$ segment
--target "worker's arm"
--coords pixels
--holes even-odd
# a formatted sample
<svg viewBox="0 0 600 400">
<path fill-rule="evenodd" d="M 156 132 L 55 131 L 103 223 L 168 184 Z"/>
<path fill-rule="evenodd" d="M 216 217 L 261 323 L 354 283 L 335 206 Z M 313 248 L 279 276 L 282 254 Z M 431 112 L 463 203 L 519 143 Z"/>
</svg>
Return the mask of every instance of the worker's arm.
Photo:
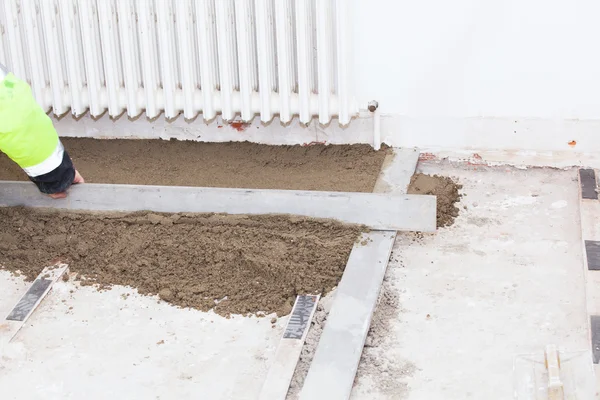
<svg viewBox="0 0 600 400">
<path fill-rule="evenodd" d="M 73 183 L 83 182 L 81 176 L 77 173 L 54 128 L 51 120 L 35 100 L 27 83 L 17 78 L 0 65 L 0 150 L 20 166 L 37 186 L 41 192 L 56 197 L 64 197 L 65 190 Z"/>
</svg>

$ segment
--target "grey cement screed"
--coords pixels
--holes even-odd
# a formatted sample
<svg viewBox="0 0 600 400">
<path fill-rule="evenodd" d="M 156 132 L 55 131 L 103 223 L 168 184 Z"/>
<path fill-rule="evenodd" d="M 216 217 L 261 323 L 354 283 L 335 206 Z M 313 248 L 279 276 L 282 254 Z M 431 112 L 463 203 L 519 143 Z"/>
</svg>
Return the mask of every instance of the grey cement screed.
<svg viewBox="0 0 600 400">
<path fill-rule="evenodd" d="M 596 365 L 600 362 L 600 316 L 596 316 L 592 315 L 590 318 L 591 330 L 592 348 L 593 360 Z"/>
<path fill-rule="evenodd" d="M 76 185 L 70 189 L 69 195 L 66 199 L 54 200 L 40 194 L 33 184 L 26 182 L 14 182 L 0 181 L 0 206 L 12 206 L 45 207 L 76 210 L 121 211 L 188 212 L 203 213 L 252 214 L 289 214 L 310 217 L 335 219 L 348 223 L 362 224 L 374 230 L 435 232 L 436 227 L 436 196 L 304 191 L 232 189 L 211 188 L 123 185 L 93 184 Z"/>
</svg>

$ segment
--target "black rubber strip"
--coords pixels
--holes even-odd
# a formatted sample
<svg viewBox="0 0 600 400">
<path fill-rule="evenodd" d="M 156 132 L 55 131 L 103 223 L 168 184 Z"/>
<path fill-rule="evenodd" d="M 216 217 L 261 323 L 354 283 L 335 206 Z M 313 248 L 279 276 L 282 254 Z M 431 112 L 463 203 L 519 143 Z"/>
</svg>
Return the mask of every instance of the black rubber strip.
<svg viewBox="0 0 600 400">
<path fill-rule="evenodd" d="M 600 270 L 600 241 L 591 241 L 585 240 L 586 259 L 587 257 L 588 270 Z"/>
<path fill-rule="evenodd" d="M 583 199 L 589 199 L 598 200 L 598 194 L 596 190 L 597 188 L 595 173 L 594 169 L 580 169 L 579 172 L 580 176 L 581 188 L 581 194 Z"/>
<path fill-rule="evenodd" d="M 286 329 L 282 338 L 289 339 L 302 339 L 304 332 L 308 329 L 310 321 L 309 319 L 318 296 L 304 295 L 300 295 L 294 308 Z"/>
<path fill-rule="evenodd" d="M 28 314 L 30 313 L 37 302 L 52 282 L 52 280 L 46 279 L 36 279 L 26 293 L 17 304 L 7 317 L 6 320 L 19 321 L 24 321 Z"/>
</svg>

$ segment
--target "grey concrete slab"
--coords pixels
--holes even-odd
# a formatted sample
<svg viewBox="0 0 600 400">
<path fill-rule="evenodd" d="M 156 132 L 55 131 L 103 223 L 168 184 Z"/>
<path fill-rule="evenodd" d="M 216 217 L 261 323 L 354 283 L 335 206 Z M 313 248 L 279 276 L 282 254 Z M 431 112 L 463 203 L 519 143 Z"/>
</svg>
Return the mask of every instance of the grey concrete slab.
<svg viewBox="0 0 600 400">
<path fill-rule="evenodd" d="M 392 153 L 387 156 L 384 162 L 381 173 L 375 185 L 374 192 L 379 193 L 384 193 L 406 194 L 411 179 L 416 169 L 418 162 L 420 153 L 419 149 L 414 148 L 404 149 L 396 148 L 398 149 L 392 149 Z"/>
<path fill-rule="evenodd" d="M 500 167 L 473 166 L 448 162 L 422 162 L 418 172 L 454 177 L 463 187 L 459 215 L 454 224 L 418 239 L 413 235 L 398 235 L 386 274 L 390 299 L 399 299 L 398 307 L 387 307 L 379 325 L 372 324 L 370 332 L 378 345 L 365 349 L 369 356 L 360 366 L 350 400 L 514 399 L 512 375 L 515 355 L 543 352 L 545 344 L 556 344 L 568 352 L 590 349 L 589 317 L 586 311 L 586 291 L 583 264 L 583 245 L 581 237 L 576 171 L 538 168 L 523 170 Z M 600 240 L 598 236 L 585 239 Z"/>
<path fill-rule="evenodd" d="M 593 360 L 596 365 L 600 362 L 600 316 L 595 315 L 591 315 L 590 318 L 591 335 Z"/>
<path fill-rule="evenodd" d="M 12 206 L 47 207 L 76 210 L 122 211 L 188 212 L 242 214 L 289 214 L 320 218 L 330 218 L 349 223 L 363 224 L 374 230 L 389 230 L 433 232 L 436 228 L 436 196 L 395 195 L 383 194 L 330 192 L 240 189 L 185 187 L 91 184 L 85 184 L 72 187 L 66 199 L 54 200 L 40 194 L 35 186 L 28 182 L 14 182 L 0 181 L 0 206 Z"/>
<path fill-rule="evenodd" d="M 338 287 L 335 300 L 329 315 L 300 396 L 300 400 L 329 400 L 348 399 L 350 395 L 372 316 L 375 307 L 391 251 L 397 232 L 379 231 L 364 234 L 359 243 L 354 246 L 349 258 L 345 271 Z"/>
</svg>

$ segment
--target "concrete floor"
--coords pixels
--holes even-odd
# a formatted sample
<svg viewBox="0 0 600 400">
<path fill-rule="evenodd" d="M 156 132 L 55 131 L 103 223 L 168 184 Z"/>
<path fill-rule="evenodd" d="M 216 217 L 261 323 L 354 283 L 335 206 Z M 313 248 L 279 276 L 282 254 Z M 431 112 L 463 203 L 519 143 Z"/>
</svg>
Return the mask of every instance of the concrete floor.
<svg viewBox="0 0 600 400">
<path fill-rule="evenodd" d="M 442 399 L 513 399 L 512 371 L 514 358 L 517 354 L 543 352 L 546 344 L 556 344 L 570 351 L 589 349 L 580 230 L 577 175 L 575 170 L 490 168 L 457 166 L 447 164 L 425 163 L 418 167 L 422 172 L 456 177 L 464 185 L 461 213 L 453 226 L 441 229 L 434 235 L 399 234 L 383 290 L 399 298 L 399 306 L 394 313 L 384 310 L 392 320 L 386 327 L 387 334 L 379 348 L 365 348 L 365 355 L 379 360 L 380 367 L 365 372 L 358 380 L 352 399 L 402 399 L 419 400 Z"/>
<path fill-rule="evenodd" d="M 70 282 L 59 281 L 10 344 L 0 350 L 0 390 L 2 399 L 29 400 L 104 399 L 254 399 L 260 390 L 268 365 L 268 357 L 273 355 L 283 330 L 283 318 L 275 329 L 271 327 L 270 318 L 247 318 L 239 316 L 227 319 L 212 313 L 176 308 L 154 297 L 142 296 L 127 287 L 116 287 L 110 291 L 100 292 L 90 287 L 80 287 Z M 0 272 L 0 314 L 5 315 L 28 287 L 20 280 Z"/>
<path fill-rule="evenodd" d="M 423 172 L 455 176 L 464 186 L 461 213 L 453 226 L 431 235 L 399 234 L 384 283 L 383 291 L 351 399 L 512 399 L 512 366 L 515 355 L 542 351 L 546 344 L 555 343 L 571 351 L 588 349 L 587 328 L 576 174 L 575 170 L 484 168 L 428 163 L 419 166 Z M 287 319 L 282 317 L 273 329 L 268 318 L 223 318 L 211 313 L 177 309 L 150 297 L 140 296 L 124 287 L 101 293 L 60 281 L 14 340 L 0 351 L 0 386 L 3 399 L 101 399 L 112 398 L 143 399 L 253 399 L 258 393 Z M 0 271 L 0 314 L 7 313 L 27 287 L 21 280 Z"/>
</svg>

